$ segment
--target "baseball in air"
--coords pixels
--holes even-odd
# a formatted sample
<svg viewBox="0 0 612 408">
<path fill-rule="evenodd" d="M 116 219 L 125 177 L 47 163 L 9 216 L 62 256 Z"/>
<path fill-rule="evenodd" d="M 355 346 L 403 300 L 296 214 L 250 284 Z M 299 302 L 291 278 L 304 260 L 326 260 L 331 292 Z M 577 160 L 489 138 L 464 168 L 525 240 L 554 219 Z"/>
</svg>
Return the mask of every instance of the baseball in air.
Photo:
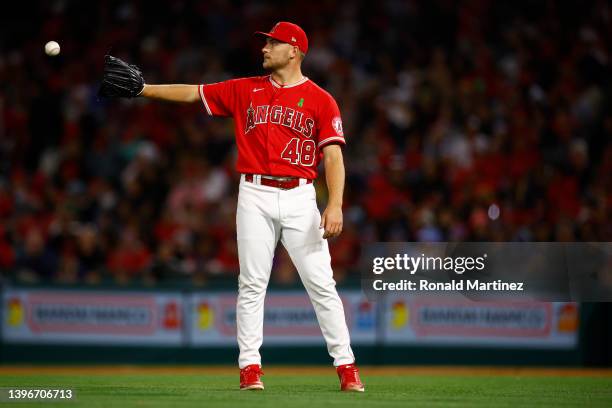
<svg viewBox="0 0 612 408">
<path fill-rule="evenodd" d="M 59 44 L 55 41 L 50 41 L 45 44 L 45 53 L 49 56 L 57 56 L 60 52 L 60 48 Z"/>
</svg>

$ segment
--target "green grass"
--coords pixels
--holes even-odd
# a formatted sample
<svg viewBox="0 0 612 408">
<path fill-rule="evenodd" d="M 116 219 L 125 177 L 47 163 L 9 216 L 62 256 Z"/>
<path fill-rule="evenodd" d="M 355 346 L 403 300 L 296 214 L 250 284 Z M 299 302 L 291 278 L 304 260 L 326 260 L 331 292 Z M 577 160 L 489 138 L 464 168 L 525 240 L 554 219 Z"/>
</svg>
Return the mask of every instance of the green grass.
<svg viewBox="0 0 612 408">
<path fill-rule="evenodd" d="M 264 375 L 266 390 L 261 392 L 238 391 L 237 375 L 188 375 L 184 374 L 168 375 L 151 374 L 141 375 L 0 375 L 0 387 L 13 386 L 27 388 L 55 387 L 60 388 L 72 387 L 77 393 L 77 401 L 59 404 L 50 402 L 9 404 L 0 402 L 0 406 L 33 407 L 37 406 L 48 407 L 168 407 L 172 408 L 191 407 L 279 407 L 283 408 L 296 407 L 320 408 L 325 407 L 486 407 L 612 407 L 612 378 L 596 377 L 489 376 L 443 375 L 362 376 L 367 388 L 365 393 L 342 393 L 338 391 L 337 379 L 333 371 L 328 375 Z"/>
</svg>

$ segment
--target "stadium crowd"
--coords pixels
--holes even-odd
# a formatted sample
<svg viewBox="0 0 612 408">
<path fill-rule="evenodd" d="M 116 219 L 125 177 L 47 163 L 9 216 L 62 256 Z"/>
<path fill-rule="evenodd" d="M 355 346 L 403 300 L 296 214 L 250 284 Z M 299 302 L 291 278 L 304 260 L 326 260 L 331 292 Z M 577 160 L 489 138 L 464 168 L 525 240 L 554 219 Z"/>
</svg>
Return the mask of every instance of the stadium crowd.
<svg viewBox="0 0 612 408">
<path fill-rule="evenodd" d="M 231 120 L 208 118 L 201 105 L 177 105 L 141 100 L 98 100 L 97 94 L 103 59 L 107 52 L 140 66 L 148 83 L 209 83 L 240 76 L 262 75 L 259 41 L 251 34 L 284 19 L 299 23 L 309 35 L 310 50 L 304 63 L 304 74 L 331 92 L 340 106 L 348 144 L 344 150 L 347 178 L 344 207 L 344 233 L 330 243 L 335 276 L 340 283 L 354 274 L 362 245 L 378 241 L 612 241 L 612 172 L 611 45 L 612 9 L 606 1 L 567 2 L 423 1 L 304 2 L 289 4 L 220 1 L 204 2 L 175 0 L 167 2 L 44 2 L 22 5 L 25 20 L 5 15 L 0 20 L 0 266 L 5 280 L 97 283 L 104 282 L 157 284 L 178 279 L 202 285 L 217 279 L 235 279 L 238 272 L 234 220 L 238 179 L 234 169 L 235 149 Z M 292 285 L 298 277 L 284 249 L 278 249 L 271 281 Z M 59 57 L 46 57 L 41 47 L 52 38 L 63 46 Z M 321 205 L 326 204 L 324 179 L 320 176 L 316 186 Z"/>
</svg>

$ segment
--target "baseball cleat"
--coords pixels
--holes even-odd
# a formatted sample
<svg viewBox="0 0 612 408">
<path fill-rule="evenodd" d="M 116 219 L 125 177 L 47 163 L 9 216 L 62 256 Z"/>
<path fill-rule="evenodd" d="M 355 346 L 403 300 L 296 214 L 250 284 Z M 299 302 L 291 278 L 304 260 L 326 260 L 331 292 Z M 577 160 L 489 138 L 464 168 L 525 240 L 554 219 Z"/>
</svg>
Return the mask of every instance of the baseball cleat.
<svg viewBox="0 0 612 408">
<path fill-rule="evenodd" d="M 361 381 L 359 375 L 359 371 L 355 364 L 349 364 L 336 367 L 337 373 L 340 380 L 341 391 L 354 392 L 364 392 L 365 390 L 364 384 Z"/>
<path fill-rule="evenodd" d="M 264 390 L 264 385 L 260 378 L 260 376 L 264 374 L 260 366 L 256 364 L 252 364 L 240 370 L 240 390 Z"/>
</svg>

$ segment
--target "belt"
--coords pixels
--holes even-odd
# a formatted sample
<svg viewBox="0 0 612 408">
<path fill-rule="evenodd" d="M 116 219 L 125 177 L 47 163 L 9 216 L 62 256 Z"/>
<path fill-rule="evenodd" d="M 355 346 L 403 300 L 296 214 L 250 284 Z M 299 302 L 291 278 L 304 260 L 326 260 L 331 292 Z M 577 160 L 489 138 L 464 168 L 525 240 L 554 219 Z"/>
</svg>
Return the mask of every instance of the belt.
<svg viewBox="0 0 612 408">
<path fill-rule="evenodd" d="M 309 179 L 305 179 L 297 177 L 282 177 L 263 175 L 245 174 L 245 181 L 266 186 L 279 188 L 285 190 L 292 189 L 299 186 L 303 184 L 311 184 L 313 180 Z"/>
</svg>

